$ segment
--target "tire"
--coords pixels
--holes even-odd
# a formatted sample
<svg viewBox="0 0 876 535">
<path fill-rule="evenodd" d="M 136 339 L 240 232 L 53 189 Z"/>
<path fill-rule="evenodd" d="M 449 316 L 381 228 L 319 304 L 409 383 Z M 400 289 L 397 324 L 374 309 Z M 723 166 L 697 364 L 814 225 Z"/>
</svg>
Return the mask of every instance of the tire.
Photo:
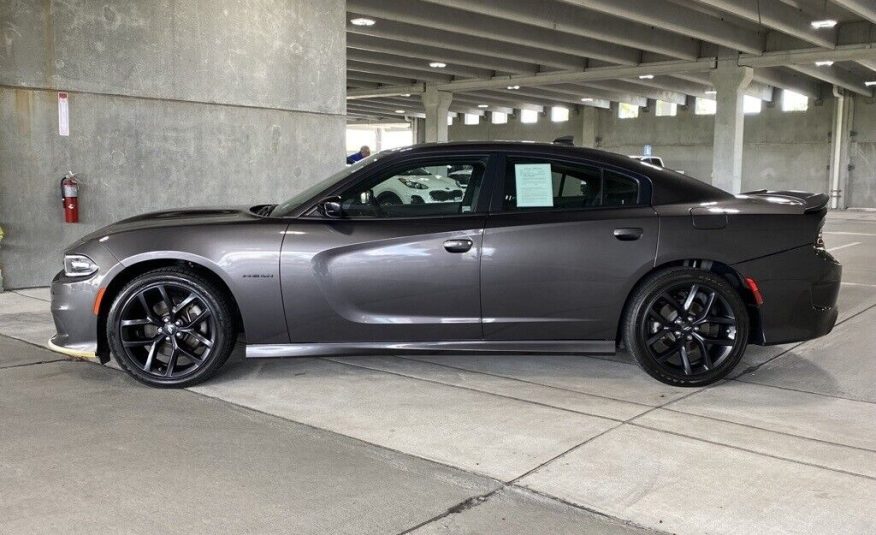
<svg viewBox="0 0 876 535">
<path fill-rule="evenodd" d="M 118 365 L 137 380 L 152 387 L 188 387 L 207 380 L 225 363 L 234 348 L 236 333 L 232 301 L 225 291 L 193 270 L 182 267 L 166 267 L 147 272 L 131 280 L 115 298 L 107 318 L 107 338 Z"/>
<path fill-rule="evenodd" d="M 711 272 L 685 267 L 674 267 L 655 273 L 638 286 L 630 297 L 622 327 L 624 343 L 644 371 L 660 381 L 674 386 L 697 387 L 708 385 L 723 378 L 739 363 L 747 347 L 749 331 L 749 318 L 745 304 L 736 290 L 722 277 Z"/>
</svg>

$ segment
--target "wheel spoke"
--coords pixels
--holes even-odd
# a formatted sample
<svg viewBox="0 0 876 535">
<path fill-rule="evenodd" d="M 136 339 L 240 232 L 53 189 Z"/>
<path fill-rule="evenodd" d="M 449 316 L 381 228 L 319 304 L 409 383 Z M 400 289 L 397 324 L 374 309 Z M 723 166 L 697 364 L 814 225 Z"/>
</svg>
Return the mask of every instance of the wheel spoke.
<svg viewBox="0 0 876 535">
<path fill-rule="evenodd" d="M 199 363 L 204 359 L 185 349 L 182 345 L 178 345 L 177 348 L 182 354 L 184 356 L 190 359 L 195 362 Z"/>
<path fill-rule="evenodd" d="M 715 316 L 716 317 L 710 317 L 702 318 L 704 319 L 696 324 L 706 323 L 707 324 L 736 325 L 736 320 L 732 318 L 719 317 Z"/>
<path fill-rule="evenodd" d="M 708 295 L 707 301 L 695 323 L 701 322 L 707 318 L 713 307 L 717 297 L 717 292 L 713 291 Z"/>
<path fill-rule="evenodd" d="M 148 318 L 143 319 L 139 319 L 123 320 L 120 323 L 122 327 L 139 326 L 148 325 L 155 325 L 155 322 Z"/>
<path fill-rule="evenodd" d="M 165 377 L 171 377 L 174 369 L 176 365 L 179 353 L 178 347 L 174 346 L 169 357 L 165 373 Z"/>
<path fill-rule="evenodd" d="M 208 348 L 212 347 L 213 343 L 210 339 L 206 338 L 199 333 L 193 331 L 188 333 L 190 335 L 196 339 L 200 343 Z"/>
<path fill-rule="evenodd" d="M 123 340 L 122 342 L 124 347 L 140 347 L 148 345 L 161 338 L 161 336 L 155 338 L 136 340 Z"/>
<path fill-rule="evenodd" d="M 708 345 L 721 346 L 731 347 L 735 345 L 735 339 L 725 339 L 707 338 L 697 334 L 693 335 L 699 340 L 701 340 L 704 344 Z"/>
<path fill-rule="evenodd" d="M 171 316 L 175 319 L 177 315 L 182 311 L 195 300 L 198 298 L 193 292 L 182 301 L 178 304 L 172 309 Z"/>
<path fill-rule="evenodd" d="M 685 311 L 682 305 L 673 297 L 667 292 L 663 292 L 660 297 L 666 301 L 669 305 L 676 309 L 676 310 L 679 315 L 683 315 Z"/>
<path fill-rule="evenodd" d="M 683 345 L 683 342 L 675 343 L 677 344 L 665 352 L 661 354 L 657 355 L 656 359 L 660 364 L 666 361 L 680 350 Z"/>
<path fill-rule="evenodd" d="M 680 352 L 684 368 L 684 372 L 687 376 L 692 374 L 692 370 L 687 350 L 686 344 L 682 343 L 681 345 Z"/>
<path fill-rule="evenodd" d="M 187 330 L 193 329 L 209 317 L 211 313 L 209 309 L 205 309 L 193 320 L 182 327 Z"/>
<path fill-rule="evenodd" d="M 650 346 L 657 342 L 666 337 L 668 333 L 665 331 L 661 330 L 648 339 L 646 343 Z"/>
<path fill-rule="evenodd" d="M 146 362 L 145 361 L 144 369 L 147 373 L 151 373 L 151 369 L 155 354 L 160 341 L 160 337 L 157 337 L 154 341 L 149 351 Z"/>
<path fill-rule="evenodd" d="M 154 314 L 154 310 L 148 305 L 145 295 L 145 291 L 138 294 L 138 299 L 142 306 L 146 314 L 148 319 L 153 323 L 157 324 L 159 323 Z"/>
<path fill-rule="evenodd" d="M 689 312 L 699 290 L 699 286 L 697 284 L 693 284 L 685 300 L 683 307 L 685 312 Z"/>
<path fill-rule="evenodd" d="M 167 313 L 170 314 L 172 311 L 174 306 L 172 300 L 167 292 L 165 285 L 159 285 L 158 289 L 161 295 L 163 301 L 167 309 Z"/>
<path fill-rule="evenodd" d="M 698 347 L 702 355 L 703 362 L 703 366 L 709 371 L 713 366 L 713 362 L 710 354 L 707 347 L 703 341 L 700 337 L 695 337 L 694 340 Z"/>
<path fill-rule="evenodd" d="M 665 326 L 669 324 L 669 321 L 664 317 L 652 308 L 648 310 L 648 316 L 655 321 L 657 321 L 661 326 Z"/>
</svg>

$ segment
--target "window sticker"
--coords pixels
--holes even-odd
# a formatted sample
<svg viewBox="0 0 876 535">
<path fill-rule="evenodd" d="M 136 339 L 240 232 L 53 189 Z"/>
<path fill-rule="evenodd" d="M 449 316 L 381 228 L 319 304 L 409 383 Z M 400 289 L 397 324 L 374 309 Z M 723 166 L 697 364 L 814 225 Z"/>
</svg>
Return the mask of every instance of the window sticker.
<svg viewBox="0 0 876 535">
<path fill-rule="evenodd" d="M 515 164 L 515 172 L 517 207 L 553 207 L 553 184 L 551 168 L 551 164 Z"/>
</svg>

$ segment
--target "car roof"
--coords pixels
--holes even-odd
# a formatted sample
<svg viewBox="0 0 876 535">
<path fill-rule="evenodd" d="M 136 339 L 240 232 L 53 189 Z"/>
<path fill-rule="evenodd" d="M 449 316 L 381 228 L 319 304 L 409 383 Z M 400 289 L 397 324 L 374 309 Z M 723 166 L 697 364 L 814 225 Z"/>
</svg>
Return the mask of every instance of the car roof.
<svg viewBox="0 0 876 535">
<path fill-rule="evenodd" d="M 466 152 L 511 152 L 519 154 L 535 154 L 584 159 L 622 169 L 650 179 L 652 187 L 652 204 L 658 205 L 699 202 L 732 198 L 733 195 L 696 178 L 640 161 L 625 155 L 598 149 L 575 146 L 567 144 L 520 141 L 454 141 L 450 142 L 427 143 L 382 151 L 383 156 L 407 156 L 450 153 L 457 151 Z"/>
</svg>

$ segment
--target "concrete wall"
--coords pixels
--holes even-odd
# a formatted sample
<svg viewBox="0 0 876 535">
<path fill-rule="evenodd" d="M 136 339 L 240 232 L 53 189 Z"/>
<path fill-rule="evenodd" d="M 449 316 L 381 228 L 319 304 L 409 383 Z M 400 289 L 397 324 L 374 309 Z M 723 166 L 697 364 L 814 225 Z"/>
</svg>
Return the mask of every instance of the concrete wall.
<svg viewBox="0 0 876 535">
<path fill-rule="evenodd" d="M 820 103 L 811 102 L 807 112 L 782 112 L 780 100 L 771 105 L 765 104 L 760 114 L 746 116 L 743 179 L 742 190 L 768 189 L 796 189 L 828 193 L 830 146 L 834 101 L 831 97 Z M 616 109 L 598 111 L 598 125 L 599 149 L 626 154 L 641 154 L 644 144 L 651 144 L 655 155 L 663 156 L 666 165 L 707 181 L 711 178 L 714 116 L 696 116 L 692 105 L 680 108 L 676 117 L 656 117 L 653 106 L 647 111 L 641 110 L 637 119 L 618 119 Z M 851 159 L 854 169 L 849 173 L 848 200 L 849 207 L 876 207 L 876 100 L 856 97 L 852 128 L 858 134 L 852 138 Z M 450 140 L 519 140 L 550 141 L 562 135 L 575 135 L 577 140 L 581 140 L 582 114 L 573 112 L 567 123 L 554 123 L 542 116 L 537 124 L 522 124 L 514 117 L 505 125 L 492 125 L 485 119 L 478 125 L 467 126 L 457 123 L 450 127 Z"/>
<path fill-rule="evenodd" d="M 0 225 L 7 231 L 0 252 L 6 287 L 45 285 L 60 266 L 62 248 L 82 235 L 113 221 L 150 210 L 212 204 L 242 204 L 279 201 L 343 165 L 345 125 L 345 2 L 341 0 L 283 0 L 241 3 L 230 0 L 166 0 L 155 2 L 116 0 L 102 2 L 17 0 L 0 4 Z M 80 176 L 81 224 L 64 225 L 57 182 L 68 169 Z M 58 90 L 70 92 L 70 137 L 58 136 Z"/>
</svg>

